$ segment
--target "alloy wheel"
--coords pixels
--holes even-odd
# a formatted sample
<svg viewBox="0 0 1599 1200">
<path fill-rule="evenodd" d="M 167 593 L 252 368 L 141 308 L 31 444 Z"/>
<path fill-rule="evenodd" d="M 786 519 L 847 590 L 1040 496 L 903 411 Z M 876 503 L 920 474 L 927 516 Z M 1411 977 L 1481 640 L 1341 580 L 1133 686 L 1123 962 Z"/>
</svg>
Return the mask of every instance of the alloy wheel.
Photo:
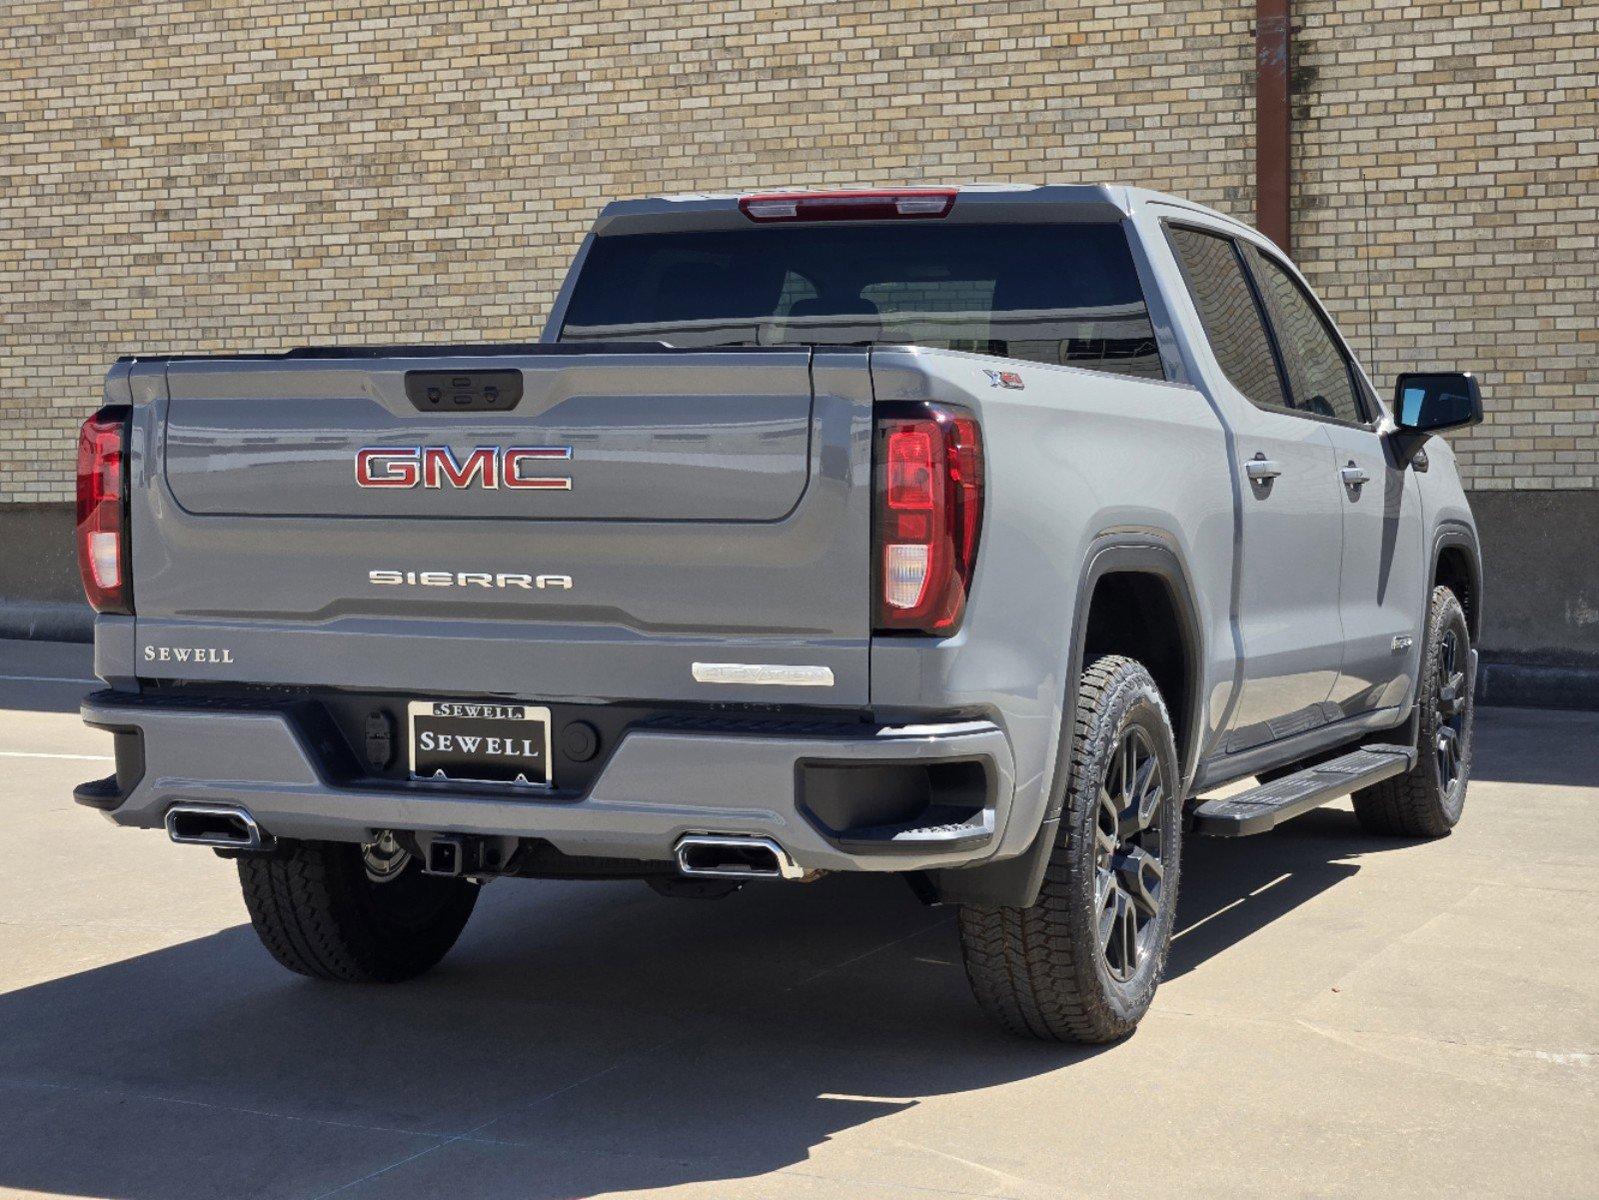
<svg viewBox="0 0 1599 1200">
<path fill-rule="evenodd" d="M 1440 641 L 1434 705 L 1438 720 L 1438 728 L 1435 743 L 1439 782 L 1442 791 L 1447 794 L 1460 775 L 1465 721 L 1470 700 L 1463 664 L 1458 661 L 1462 656 L 1460 640 L 1455 629 L 1446 629 Z"/>
<path fill-rule="evenodd" d="M 1110 976 L 1120 982 L 1131 981 L 1155 946 L 1168 847 L 1163 811 L 1167 781 L 1151 738 L 1138 726 L 1125 728 L 1112 754 L 1100 789 L 1096 828 L 1096 903 L 1099 945 Z"/>
</svg>

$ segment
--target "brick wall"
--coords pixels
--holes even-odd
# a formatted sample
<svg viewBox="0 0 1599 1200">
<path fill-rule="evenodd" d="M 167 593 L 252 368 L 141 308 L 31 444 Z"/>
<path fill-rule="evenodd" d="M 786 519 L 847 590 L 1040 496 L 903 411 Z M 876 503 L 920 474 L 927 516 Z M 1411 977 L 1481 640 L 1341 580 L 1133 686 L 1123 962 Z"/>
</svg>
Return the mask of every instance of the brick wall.
<svg viewBox="0 0 1599 1200">
<path fill-rule="evenodd" d="M 691 188 L 999 179 L 1131 181 L 1180 193 L 1248 219 L 1252 198 L 1253 4 L 1174 0 L 1111 3 L 595 2 L 496 4 L 159 3 L 69 4 L 11 0 L 0 15 L 0 380 L 0 501 L 52 501 L 70 497 L 71 437 L 118 353 L 279 349 L 308 342 L 508 338 L 535 334 L 580 232 L 605 198 Z M 1596 396 L 1599 3 L 1493 0 L 1401 5 L 1374 0 L 1300 0 L 1295 250 L 1382 386 L 1402 365 L 1463 364 L 1481 368 L 1494 415 L 1462 443 L 1474 486 L 1594 487 L 1599 471 Z"/>
<path fill-rule="evenodd" d="M 1489 417 L 1479 429 L 1455 439 L 1469 486 L 1478 489 L 1599 487 L 1599 16 L 1599 4 L 1567 0 L 1485 0 L 1416 4 L 1379 0 L 1295 0 L 1302 31 L 1297 60 L 1302 97 L 1296 107 L 1295 252 L 1381 388 L 1407 366 L 1468 366 L 1482 374 Z"/>
</svg>

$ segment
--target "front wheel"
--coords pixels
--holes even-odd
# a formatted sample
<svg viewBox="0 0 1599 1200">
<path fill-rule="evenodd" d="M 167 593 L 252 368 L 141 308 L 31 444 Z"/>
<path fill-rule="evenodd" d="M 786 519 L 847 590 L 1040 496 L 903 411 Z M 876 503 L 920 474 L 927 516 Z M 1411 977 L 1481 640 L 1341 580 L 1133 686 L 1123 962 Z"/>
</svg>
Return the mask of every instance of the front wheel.
<svg viewBox="0 0 1599 1200">
<path fill-rule="evenodd" d="M 1357 819 L 1368 832 L 1390 836 L 1438 838 L 1450 832 L 1462 815 L 1472 758 L 1474 708 L 1469 629 L 1462 607 L 1452 590 L 1441 585 L 1433 590 L 1430 601 L 1417 702 L 1418 716 L 1417 763 L 1411 771 L 1356 792 L 1352 798 Z"/>
<path fill-rule="evenodd" d="M 414 977 L 434 966 L 454 945 L 476 903 L 479 886 L 461 878 L 424 875 L 419 862 L 386 835 L 371 846 L 329 842 L 284 842 L 272 855 L 243 855 L 236 863 L 251 922 L 266 949 L 287 969 L 315 978 L 351 982 L 395 982 Z"/>
<path fill-rule="evenodd" d="M 1029 907 L 962 905 L 958 921 L 967 974 L 980 1006 L 1006 1030 L 1047 1040 L 1093 1043 L 1113 1041 L 1130 1033 L 1149 1007 L 1162 973 L 1174 926 L 1181 851 L 1181 783 L 1171 723 L 1157 685 L 1142 665 L 1122 656 L 1104 656 L 1085 669 L 1079 688 L 1068 785 L 1058 836 L 1038 899 Z"/>
</svg>

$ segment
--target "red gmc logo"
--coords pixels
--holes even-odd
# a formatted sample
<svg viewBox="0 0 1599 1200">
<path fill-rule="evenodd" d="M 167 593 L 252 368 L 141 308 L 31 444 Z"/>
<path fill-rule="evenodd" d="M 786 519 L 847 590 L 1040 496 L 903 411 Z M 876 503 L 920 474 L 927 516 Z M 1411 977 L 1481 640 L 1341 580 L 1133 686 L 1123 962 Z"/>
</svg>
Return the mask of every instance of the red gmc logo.
<svg viewBox="0 0 1599 1200">
<path fill-rule="evenodd" d="M 547 490 L 571 490 L 570 477 L 534 474 L 548 460 L 571 460 L 572 447 L 478 447 L 460 461 L 449 446 L 420 447 L 368 447 L 358 450 L 355 461 L 355 478 L 359 487 L 408 489 L 420 486 L 431 489 L 482 487 L 487 489 L 508 488 Z"/>
</svg>

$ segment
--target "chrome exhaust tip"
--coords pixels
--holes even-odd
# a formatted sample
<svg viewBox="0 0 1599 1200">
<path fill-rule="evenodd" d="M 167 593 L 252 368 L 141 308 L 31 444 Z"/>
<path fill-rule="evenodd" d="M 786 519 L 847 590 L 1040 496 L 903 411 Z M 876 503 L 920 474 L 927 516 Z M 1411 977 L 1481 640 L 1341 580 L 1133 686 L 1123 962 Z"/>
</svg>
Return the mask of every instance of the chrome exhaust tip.
<svg viewBox="0 0 1599 1200">
<path fill-rule="evenodd" d="M 170 807 L 165 814 L 165 825 L 171 841 L 178 844 L 195 845 L 242 850 L 263 850 L 271 848 L 273 840 L 269 834 L 265 834 L 248 810 L 238 806 L 179 803 Z"/>
<path fill-rule="evenodd" d="M 674 853 L 680 873 L 687 877 L 749 880 L 764 878 L 794 881 L 802 879 L 806 873 L 775 840 L 766 837 L 691 834 L 683 837 L 675 844 Z"/>
</svg>

